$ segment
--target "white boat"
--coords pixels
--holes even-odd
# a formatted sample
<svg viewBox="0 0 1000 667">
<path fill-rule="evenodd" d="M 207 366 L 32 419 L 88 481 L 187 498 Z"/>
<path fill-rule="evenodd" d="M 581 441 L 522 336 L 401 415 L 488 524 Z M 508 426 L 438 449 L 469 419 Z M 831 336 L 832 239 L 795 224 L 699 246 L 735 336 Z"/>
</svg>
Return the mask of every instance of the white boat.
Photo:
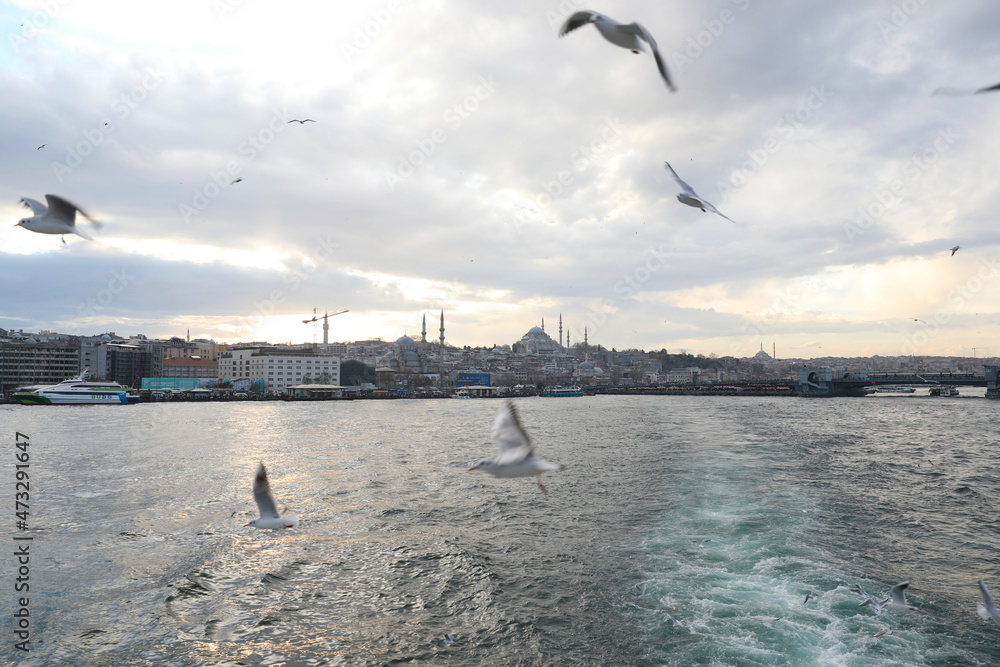
<svg viewBox="0 0 1000 667">
<path fill-rule="evenodd" d="M 884 386 L 879 386 L 875 388 L 876 393 L 903 393 L 907 394 L 916 392 L 912 386 L 894 385 L 886 385 Z"/>
<path fill-rule="evenodd" d="M 57 384 L 14 393 L 11 397 L 25 405 L 74 404 L 127 404 L 138 403 L 140 399 L 137 391 L 113 381 L 98 382 L 84 380 L 85 372 L 80 375 Z"/>
<path fill-rule="evenodd" d="M 548 389 L 543 392 L 543 397 L 575 397 L 584 396 L 584 393 L 580 387 L 574 386 L 568 387 L 557 387 L 553 389 Z"/>
<path fill-rule="evenodd" d="M 956 397 L 960 396 L 958 388 L 954 386 L 946 386 L 942 387 L 932 387 L 929 392 L 931 396 L 952 397 Z"/>
</svg>

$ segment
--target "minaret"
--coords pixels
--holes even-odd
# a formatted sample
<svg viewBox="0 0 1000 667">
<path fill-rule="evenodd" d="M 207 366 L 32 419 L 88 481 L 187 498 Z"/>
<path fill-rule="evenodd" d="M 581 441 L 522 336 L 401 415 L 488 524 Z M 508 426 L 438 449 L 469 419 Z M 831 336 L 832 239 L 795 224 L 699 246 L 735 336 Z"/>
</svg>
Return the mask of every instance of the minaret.
<svg viewBox="0 0 1000 667">
<path fill-rule="evenodd" d="M 188 327 L 187 332 L 187 342 L 190 342 L 190 330 Z"/>
<path fill-rule="evenodd" d="M 545 328 L 544 319 L 544 315 L 541 319 L 541 328 L 544 333 L 544 326 Z"/>
<path fill-rule="evenodd" d="M 426 325 L 426 314 L 424 314 L 422 321 L 422 335 L 421 333 L 422 338 L 421 342 L 425 344 L 426 342 L 426 332 L 427 334 Z"/>
<path fill-rule="evenodd" d="M 585 328 L 584 345 L 585 349 L 587 348 L 588 342 L 588 330 L 586 326 Z"/>
<path fill-rule="evenodd" d="M 567 348 L 571 347 L 570 338 L 570 333 L 567 329 L 566 336 L 566 344 Z"/>
<path fill-rule="evenodd" d="M 563 327 L 561 314 L 560 312 L 559 319 L 559 344 L 561 348 L 563 344 Z"/>
<path fill-rule="evenodd" d="M 445 353 L 445 349 L 444 345 L 445 341 L 444 328 L 444 319 L 443 310 L 442 308 L 440 318 L 440 351 L 439 372 L 439 376 L 443 379 L 443 368 Z"/>
</svg>

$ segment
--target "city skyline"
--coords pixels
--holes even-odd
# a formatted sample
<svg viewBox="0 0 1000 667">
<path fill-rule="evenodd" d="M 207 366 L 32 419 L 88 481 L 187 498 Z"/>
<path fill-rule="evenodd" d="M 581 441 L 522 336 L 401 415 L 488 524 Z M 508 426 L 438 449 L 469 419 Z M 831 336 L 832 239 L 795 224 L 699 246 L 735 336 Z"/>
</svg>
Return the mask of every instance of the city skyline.
<svg viewBox="0 0 1000 667">
<path fill-rule="evenodd" d="M 0 328 L 170 336 L 181 330 L 216 340 L 312 341 L 312 312 L 351 311 L 330 320 L 330 340 L 394 339 L 419 333 L 422 315 L 446 312 L 447 342 L 476 347 L 513 342 L 543 317 L 562 315 L 570 338 L 604 346 L 744 357 L 772 344 L 787 358 L 918 355 L 984 357 L 1000 333 L 1000 237 L 990 216 L 1000 205 L 998 93 L 960 97 L 931 95 L 937 87 L 974 88 L 997 83 L 1000 57 L 993 34 L 1000 10 L 986 1 L 947 6 L 852 0 L 829 7 L 729 0 L 664 7 L 613 1 L 591 7 L 624 22 L 640 21 L 654 36 L 677 91 L 667 92 L 651 58 L 611 46 L 589 25 L 558 39 L 559 24 L 581 4 L 511 2 L 501 7 L 470 7 L 454 2 L 423 8 L 388 0 L 338 7 L 336 24 L 309 18 L 324 6 L 305 2 L 284 13 L 233 0 L 177 3 L 150 22 L 143 8 L 109 0 L 80 5 L 0 1 L 0 81 L 18 103 L 0 107 L 0 217 Z M 37 234 L 12 225 L 25 215 L 17 200 L 61 194 L 105 223 L 93 241 Z M 699 193 L 737 223 L 679 204 L 665 160 Z"/>
</svg>

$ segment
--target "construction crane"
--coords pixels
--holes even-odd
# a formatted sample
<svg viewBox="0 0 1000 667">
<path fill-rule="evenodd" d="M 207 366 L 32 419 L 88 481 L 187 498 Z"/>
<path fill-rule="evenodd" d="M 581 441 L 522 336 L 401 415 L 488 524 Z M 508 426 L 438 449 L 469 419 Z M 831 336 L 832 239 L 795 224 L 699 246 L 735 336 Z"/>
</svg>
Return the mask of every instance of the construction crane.
<svg viewBox="0 0 1000 667">
<path fill-rule="evenodd" d="M 303 320 L 303 323 L 317 322 L 319 319 L 323 319 L 323 344 L 326 345 L 328 344 L 329 325 L 328 318 L 345 313 L 350 312 L 346 309 L 333 313 L 326 313 L 322 316 L 315 315 L 315 308 L 314 311 L 314 318 Z M 315 337 L 314 342 L 315 344 Z"/>
</svg>

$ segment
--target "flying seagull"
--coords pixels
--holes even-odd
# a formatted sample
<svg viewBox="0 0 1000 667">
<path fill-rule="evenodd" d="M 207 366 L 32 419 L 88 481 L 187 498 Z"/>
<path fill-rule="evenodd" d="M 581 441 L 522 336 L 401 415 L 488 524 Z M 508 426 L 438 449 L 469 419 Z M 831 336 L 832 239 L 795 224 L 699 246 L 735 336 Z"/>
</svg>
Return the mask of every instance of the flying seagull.
<svg viewBox="0 0 1000 667">
<path fill-rule="evenodd" d="M 500 410 L 493 427 L 492 435 L 499 449 L 499 456 L 495 459 L 484 459 L 468 470 L 483 470 L 497 477 L 504 478 L 536 476 L 538 486 L 543 493 L 548 493 L 541 480 L 541 472 L 563 470 L 564 466 L 537 458 L 534 453 L 534 448 L 519 421 L 515 407 L 511 401 L 507 401 Z"/>
<path fill-rule="evenodd" d="M 47 146 L 47 144 L 42 144 L 36 148 L 36 151 L 41 149 Z"/>
<path fill-rule="evenodd" d="M 78 235 L 88 240 L 93 240 L 92 236 L 80 230 L 75 224 L 75 218 L 76 212 L 87 218 L 96 229 L 100 229 L 101 224 L 84 211 L 74 204 L 56 195 L 45 194 L 47 206 L 35 200 L 24 197 L 19 202 L 26 208 L 30 208 L 34 216 L 19 220 L 15 225 L 38 233 L 63 235 L 69 233 Z"/>
<path fill-rule="evenodd" d="M 230 185 L 242 182 L 243 178 L 241 177 L 239 177 L 231 181 Z"/>
<path fill-rule="evenodd" d="M 246 526 L 251 526 L 261 529 L 295 528 L 298 524 L 298 517 L 292 513 L 288 513 L 287 508 L 282 512 L 278 512 L 277 505 L 271 491 L 264 464 L 260 462 L 257 469 L 253 485 L 254 497 L 260 513 L 260 517 L 249 522 Z"/>
<path fill-rule="evenodd" d="M 909 585 L 908 581 L 895 585 L 890 592 L 891 598 L 886 605 L 885 603 L 883 606 L 893 609 L 915 610 L 915 607 L 910 606 L 905 599 L 905 590 Z"/>
<path fill-rule="evenodd" d="M 700 208 L 703 212 L 709 210 L 730 221 L 736 223 L 734 221 L 723 214 L 710 203 L 699 197 L 691 187 L 680 178 L 668 162 L 665 162 L 665 167 L 682 189 L 682 193 L 677 195 L 677 199 L 682 203 L 696 208 Z"/>
<path fill-rule="evenodd" d="M 300 120 L 296 119 L 289 120 L 287 124 L 294 123 L 292 122 L 297 122 L 301 125 L 305 123 L 306 122 L 316 122 L 315 120 L 307 118 L 307 119 Z"/>
<path fill-rule="evenodd" d="M 873 635 L 873 637 L 878 638 L 884 636 L 893 635 L 893 630 L 888 627 L 882 627 L 878 632 Z"/>
<path fill-rule="evenodd" d="M 958 244 L 950 249 L 951 251 L 951 256 L 955 256 L 954 255 L 960 248 L 960 246 Z"/>
<path fill-rule="evenodd" d="M 660 73 L 668 88 L 672 92 L 676 90 L 671 81 L 664 62 L 658 50 L 655 40 L 647 30 L 639 23 L 623 24 L 597 12 L 586 10 L 576 12 L 567 19 L 560 29 L 559 34 L 560 38 L 572 31 L 593 22 L 597 29 L 606 40 L 620 47 L 628 49 L 637 54 L 649 47 Z"/>
<path fill-rule="evenodd" d="M 979 584 L 983 600 L 983 604 L 977 604 L 977 610 L 981 617 L 985 619 L 991 618 L 998 625 L 1000 625 L 1000 612 L 996 609 L 991 595 L 985 584 L 984 580 L 980 579 Z"/>
<path fill-rule="evenodd" d="M 781 620 L 781 617 L 765 616 L 754 616 L 750 618 L 762 623 L 766 627 L 772 627 L 773 623 Z"/>
<path fill-rule="evenodd" d="M 809 592 L 805 597 L 804 604 L 809 602 L 812 599 L 816 599 L 819 595 L 814 591 Z"/>
</svg>

